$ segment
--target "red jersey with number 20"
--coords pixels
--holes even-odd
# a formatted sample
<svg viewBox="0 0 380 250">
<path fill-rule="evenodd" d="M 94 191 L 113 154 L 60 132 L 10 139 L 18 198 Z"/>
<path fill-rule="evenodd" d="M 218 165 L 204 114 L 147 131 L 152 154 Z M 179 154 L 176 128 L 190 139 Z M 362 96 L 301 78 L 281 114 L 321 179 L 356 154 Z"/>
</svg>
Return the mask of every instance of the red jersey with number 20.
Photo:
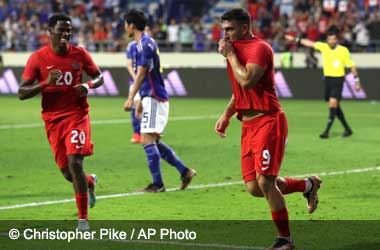
<svg viewBox="0 0 380 250">
<path fill-rule="evenodd" d="M 235 78 L 230 63 L 228 61 L 228 73 L 231 81 L 235 104 L 235 108 L 238 113 L 238 117 L 240 117 L 240 110 L 255 110 L 273 113 L 282 109 L 275 91 L 274 80 L 274 73 L 273 52 L 270 46 L 263 40 L 255 37 L 255 38 L 248 40 L 238 40 L 233 42 L 234 49 L 240 63 L 244 66 L 250 63 L 258 64 L 265 69 L 264 74 L 254 87 L 247 89 L 242 88 Z"/>
<path fill-rule="evenodd" d="M 40 82 L 47 80 L 49 71 L 54 70 L 60 70 L 62 74 L 55 84 L 45 86 L 42 91 L 42 119 L 46 121 L 50 121 L 74 114 L 82 114 L 84 115 L 88 113 L 89 108 L 86 96 L 80 97 L 76 90 L 72 87 L 82 83 L 82 72 L 85 71 L 88 76 L 96 75 L 99 69 L 95 64 L 87 51 L 83 48 L 68 44 L 68 51 L 66 55 L 58 55 L 51 49 L 50 44 L 38 50 L 31 55 L 28 60 L 24 71 L 22 77 L 27 80 L 37 80 Z"/>
</svg>

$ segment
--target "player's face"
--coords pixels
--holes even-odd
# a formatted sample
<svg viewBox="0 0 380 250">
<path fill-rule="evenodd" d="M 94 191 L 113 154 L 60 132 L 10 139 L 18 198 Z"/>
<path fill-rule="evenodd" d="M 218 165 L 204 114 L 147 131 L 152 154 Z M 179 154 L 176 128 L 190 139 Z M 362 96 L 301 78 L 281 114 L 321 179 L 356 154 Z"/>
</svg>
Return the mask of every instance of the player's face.
<svg viewBox="0 0 380 250">
<path fill-rule="evenodd" d="M 66 46 L 70 39 L 72 32 L 71 22 L 67 21 L 58 21 L 56 25 L 50 30 L 51 34 L 51 37 L 53 44 L 61 47 L 62 46 Z"/>
<path fill-rule="evenodd" d="M 337 45 L 338 44 L 338 40 L 336 35 L 329 35 L 327 38 L 327 42 L 330 48 L 334 49 Z"/>
<path fill-rule="evenodd" d="M 129 25 L 126 21 L 125 23 L 125 30 L 129 38 L 133 38 L 134 34 L 134 25 L 130 23 Z"/>
<path fill-rule="evenodd" d="M 224 34 L 224 39 L 231 41 L 244 39 L 244 37 L 246 34 L 246 30 L 247 26 L 246 24 L 242 25 L 233 20 L 230 21 L 226 20 L 222 22 L 222 27 Z"/>
</svg>

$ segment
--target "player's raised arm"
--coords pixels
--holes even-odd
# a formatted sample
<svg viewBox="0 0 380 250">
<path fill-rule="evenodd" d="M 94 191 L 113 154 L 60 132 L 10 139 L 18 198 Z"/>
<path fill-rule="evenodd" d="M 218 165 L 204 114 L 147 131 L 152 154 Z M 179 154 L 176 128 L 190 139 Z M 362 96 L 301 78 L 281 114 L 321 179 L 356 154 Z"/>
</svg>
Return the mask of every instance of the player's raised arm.
<svg viewBox="0 0 380 250">
<path fill-rule="evenodd" d="M 34 84 L 35 80 L 22 79 L 22 80 L 19 87 L 18 94 L 20 100 L 24 100 L 33 97 L 42 91 L 43 88 L 56 82 L 56 81 L 60 76 L 62 74 L 60 70 L 51 70 L 49 72 L 47 80 L 43 81 L 38 84 Z"/>
<path fill-rule="evenodd" d="M 220 40 L 219 45 L 219 53 L 225 56 L 231 65 L 232 70 L 236 79 L 242 88 L 250 88 L 254 86 L 260 79 L 266 70 L 261 66 L 257 64 L 253 63 L 249 63 L 244 66 L 240 63 L 236 55 L 232 46 L 231 42 L 224 40 Z"/>
</svg>

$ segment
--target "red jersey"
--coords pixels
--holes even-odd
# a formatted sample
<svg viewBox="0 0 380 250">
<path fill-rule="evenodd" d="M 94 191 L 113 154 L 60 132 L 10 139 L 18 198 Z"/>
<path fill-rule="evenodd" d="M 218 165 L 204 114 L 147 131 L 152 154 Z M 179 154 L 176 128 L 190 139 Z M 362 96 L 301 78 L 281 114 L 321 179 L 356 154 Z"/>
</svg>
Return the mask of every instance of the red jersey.
<svg viewBox="0 0 380 250">
<path fill-rule="evenodd" d="M 238 118 L 240 115 L 240 110 L 255 110 L 267 112 L 274 112 L 282 109 L 275 91 L 274 80 L 274 67 L 273 52 L 269 44 L 268 44 L 263 40 L 255 37 L 255 38 L 248 40 L 239 40 L 232 43 L 239 62 L 244 66 L 250 63 L 258 64 L 265 69 L 264 74 L 254 87 L 247 89 L 242 88 L 235 78 L 229 62 L 227 67 L 230 80 L 231 80 L 235 103 L 235 109 L 238 113 Z"/>
<path fill-rule="evenodd" d="M 55 69 L 61 70 L 62 74 L 55 84 L 46 86 L 42 91 L 42 120 L 49 121 L 74 114 L 82 114 L 84 115 L 88 113 L 89 108 L 86 96 L 80 97 L 76 90 L 72 87 L 82 83 L 82 74 L 83 70 L 90 76 L 95 75 L 100 69 L 96 66 L 88 52 L 83 48 L 68 44 L 68 53 L 62 56 L 57 54 L 51 49 L 50 45 L 45 46 L 33 53 L 29 58 L 22 76 L 24 79 L 33 81 L 37 80 L 40 82 L 47 80 L 49 71 Z"/>
</svg>

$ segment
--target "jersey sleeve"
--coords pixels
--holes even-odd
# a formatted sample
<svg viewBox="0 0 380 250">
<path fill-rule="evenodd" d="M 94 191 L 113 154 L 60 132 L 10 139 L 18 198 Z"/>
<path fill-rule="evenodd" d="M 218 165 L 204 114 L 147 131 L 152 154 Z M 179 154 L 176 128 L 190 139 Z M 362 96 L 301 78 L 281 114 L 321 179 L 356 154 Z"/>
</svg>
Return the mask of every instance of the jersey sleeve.
<svg viewBox="0 0 380 250">
<path fill-rule="evenodd" d="M 22 76 L 23 79 L 34 81 L 37 77 L 38 71 L 38 66 L 37 61 L 38 63 L 38 57 L 36 53 L 33 53 L 28 59 L 23 73 Z"/>
<path fill-rule="evenodd" d="M 322 42 L 315 42 L 314 45 L 314 49 L 319 51 L 322 52 L 326 49 L 327 44 Z"/>
<path fill-rule="evenodd" d="M 154 51 L 153 47 L 149 44 L 143 44 L 143 46 L 142 50 L 138 52 L 138 56 L 136 64 L 138 65 L 136 66 L 144 66 L 148 68 L 150 67 L 152 59 L 153 59 Z"/>
<path fill-rule="evenodd" d="M 135 43 L 131 42 L 130 42 L 127 47 L 126 51 L 126 55 L 127 59 L 132 59 L 133 55 L 132 56 L 132 51 L 134 46 L 132 45 Z"/>
<path fill-rule="evenodd" d="M 91 76 L 95 75 L 99 72 L 99 68 L 95 63 L 89 53 L 86 49 L 83 49 L 83 68 L 87 75 Z"/>
<path fill-rule="evenodd" d="M 260 43 L 255 46 L 246 50 L 247 56 L 247 64 L 252 63 L 257 64 L 264 68 L 265 69 L 267 68 L 271 60 L 273 55 L 271 50 L 270 47 L 263 43 Z"/>
<path fill-rule="evenodd" d="M 344 48 L 344 63 L 346 67 L 350 68 L 354 66 L 355 64 L 352 59 L 349 51 L 347 48 Z"/>
</svg>

